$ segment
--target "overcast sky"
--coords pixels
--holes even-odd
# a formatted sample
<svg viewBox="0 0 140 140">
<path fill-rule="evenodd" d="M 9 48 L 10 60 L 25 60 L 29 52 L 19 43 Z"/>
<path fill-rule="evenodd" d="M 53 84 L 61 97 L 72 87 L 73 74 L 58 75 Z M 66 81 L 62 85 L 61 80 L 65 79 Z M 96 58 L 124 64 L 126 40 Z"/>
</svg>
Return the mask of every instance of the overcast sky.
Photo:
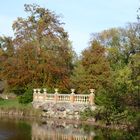
<svg viewBox="0 0 140 140">
<path fill-rule="evenodd" d="M 65 26 L 64 27 L 67 32 L 68 30 L 68 32 L 74 49 L 79 55 L 82 50 L 88 46 L 88 44 L 90 37 L 91 33 L 99 32 L 106 29 L 113 27 L 122 27 L 126 25 L 126 23 L 131 22 L 136 22 L 137 10 L 140 6 L 139 4 L 140 2 L 139 0 L 8 0 L 3 0 L 1 1 L 0 12 L 0 37 L 1 35 L 5 35 L 12 36 L 13 34 L 12 27 L 11 27 L 14 20 L 18 17 L 26 17 L 26 15 L 24 11 L 24 4 L 30 4 L 34 3 L 38 4 L 43 7 L 47 8 L 59 15 L 63 15 L 61 21 L 65 22 Z"/>
</svg>

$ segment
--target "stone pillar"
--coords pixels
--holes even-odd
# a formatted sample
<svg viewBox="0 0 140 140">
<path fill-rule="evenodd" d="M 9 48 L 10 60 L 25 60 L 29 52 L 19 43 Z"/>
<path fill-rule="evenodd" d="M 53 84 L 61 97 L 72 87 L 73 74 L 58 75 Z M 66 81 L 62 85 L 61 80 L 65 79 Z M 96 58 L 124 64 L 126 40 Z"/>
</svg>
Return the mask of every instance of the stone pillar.
<svg viewBox="0 0 140 140">
<path fill-rule="evenodd" d="M 5 94 L 5 99 L 8 100 L 8 96 L 6 95 Z"/>
<path fill-rule="evenodd" d="M 56 87 L 55 92 L 55 99 L 54 99 L 56 103 L 58 100 L 58 89 Z"/>
<path fill-rule="evenodd" d="M 90 105 L 93 105 L 94 103 L 94 95 L 95 97 L 94 93 L 95 89 L 90 89 L 90 95 L 89 99 Z"/>
<path fill-rule="evenodd" d="M 38 98 L 39 102 L 41 100 L 40 95 L 41 91 L 42 90 L 38 88 L 37 90 Z"/>
<path fill-rule="evenodd" d="M 68 140 L 73 140 L 73 136 L 71 134 L 69 137 L 68 135 Z"/>
<path fill-rule="evenodd" d="M 88 140 L 93 140 L 93 138 L 94 137 L 90 136 L 89 135 Z"/>
<path fill-rule="evenodd" d="M 44 93 L 44 101 L 46 101 L 47 95 L 46 97 L 47 91 L 47 89 L 45 88 L 43 89 Z"/>
<path fill-rule="evenodd" d="M 33 89 L 34 93 L 33 91 L 33 101 L 35 101 L 37 97 L 37 89 Z"/>
<path fill-rule="evenodd" d="M 73 103 L 74 103 L 74 99 L 75 101 L 74 97 L 75 93 L 74 94 L 75 89 L 71 89 L 70 102 Z"/>
</svg>

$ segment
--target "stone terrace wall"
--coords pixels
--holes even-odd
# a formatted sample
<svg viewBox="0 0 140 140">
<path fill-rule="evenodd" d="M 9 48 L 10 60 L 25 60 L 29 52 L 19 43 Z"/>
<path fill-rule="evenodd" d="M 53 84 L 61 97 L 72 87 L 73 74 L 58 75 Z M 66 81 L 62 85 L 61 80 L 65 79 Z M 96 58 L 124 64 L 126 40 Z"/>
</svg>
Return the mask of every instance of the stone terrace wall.
<svg viewBox="0 0 140 140">
<path fill-rule="evenodd" d="M 74 91 L 74 89 L 71 90 L 71 94 L 60 94 L 58 93 L 58 89 L 55 89 L 55 93 L 54 94 L 50 94 L 46 92 L 46 89 L 43 90 L 43 93 L 39 92 L 42 90 L 38 89 L 34 89 L 33 98 L 33 104 L 34 108 L 39 108 L 43 111 L 41 115 L 44 117 L 49 118 L 69 119 L 79 120 L 80 118 L 80 113 L 84 111 L 86 108 L 90 108 L 91 110 L 95 110 L 94 97 L 94 90 L 92 89 L 89 91 L 92 92 L 88 95 L 75 94 Z"/>
</svg>

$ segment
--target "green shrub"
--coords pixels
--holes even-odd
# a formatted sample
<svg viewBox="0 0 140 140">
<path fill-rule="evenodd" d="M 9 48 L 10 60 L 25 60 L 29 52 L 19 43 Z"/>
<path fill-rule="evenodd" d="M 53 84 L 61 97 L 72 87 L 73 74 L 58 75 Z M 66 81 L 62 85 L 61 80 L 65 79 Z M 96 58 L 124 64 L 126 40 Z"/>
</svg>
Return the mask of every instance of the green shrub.
<svg viewBox="0 0 140 140">
<path fill-rule="evenodd" d="M 82 111 L 80 114 L 82 120 L 87 120 L 88 118 L 92 118 L 94 116 L 93 112 L 90 108 L 86 108 L 83 113 Z"/>
<path fill-rule="evenodd" d="M 3 101 L 4 99 L 0 97 L 0 101 Z"/>
<path fill-rule="evenodd" d="M 25 104 L 29 103 L 33 101 L 33 93 L 32 89 L 27 89 L 24 93 L 23 95 L 19 96 L 19 97 L 18 100 L 19 98 L 19 103 Z"/>
<path fill-rule="evenodd" d="M 26 92 L 26 88 L 25 87 L 21 87 L 17 86 L 13 88 L 9 91 L 11 92 L 15 93 L 14 94 L 19 96 L 24 94 Z"/>
<path fill-rule="evenodd" d="M 0 105 L 3 103 L 4 99 L 0 97 Z"/>
</svg>

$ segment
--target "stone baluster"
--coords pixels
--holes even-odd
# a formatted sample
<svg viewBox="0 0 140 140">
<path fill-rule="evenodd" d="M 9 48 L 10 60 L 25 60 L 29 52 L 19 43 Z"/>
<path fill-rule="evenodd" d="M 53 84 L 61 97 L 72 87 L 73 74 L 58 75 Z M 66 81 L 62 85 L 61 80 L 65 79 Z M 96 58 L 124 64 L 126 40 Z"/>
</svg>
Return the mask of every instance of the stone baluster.
<svg viewBox="0 0 140 140">
<path fill-rule="evenodd" d="M 75 95 L 74 91 L 75 93 L 75 89 L 71 89 L 70 102 L 73 103 L 74 103 L 75 99 L 74 95 Z"/>
<path fill-rule="evenodd" d="M 33 89 L 34 93 L 35 95 L 37 91 L 37 89 Z"/>
<path fill-rule="evenodd" d="M 37 94 L 37 89 L 33 89 L 34 93 L 33 91 L 33 100 L 37 100 L 37 96 L 36 92 Z"/>
<path fill-rule="evenodd" d="M 46 97 L 47 91 L 47 89 L 45 88 L 43 89 L 44 93 L 44 102 L 46 100 L 47 96 Z"/>
<path fill-rule="evenodd" d="M 43 90 L 45 95 L 46 93 L 47 95 L 47 89 L 45 88 Z"/>
<path fill-rule="evenodd" d="M 55 99 L 54 99 L 56 103 L 58 100 L 58 90 L 59 89 L 55 88 Z"/>
<path fill-rule="evenodd" d="M 41 101 L 40 95 L 41 91 L 42 90 L 38 88 L 37 90 L 38 100 Z"/>
<path fill-rule="evenodd" d="M 93 105 L 94 103 L 94 98 L 95 94 L 94 96 L 95 89 L 90 89 L 90 98 L 89 99 L 90 105 Z"/>
<path fill-rule="evenodd" d="M 38 88 L 37 90 L 39 95 L 41 93 L 41 89 Z"/>
</svg>

